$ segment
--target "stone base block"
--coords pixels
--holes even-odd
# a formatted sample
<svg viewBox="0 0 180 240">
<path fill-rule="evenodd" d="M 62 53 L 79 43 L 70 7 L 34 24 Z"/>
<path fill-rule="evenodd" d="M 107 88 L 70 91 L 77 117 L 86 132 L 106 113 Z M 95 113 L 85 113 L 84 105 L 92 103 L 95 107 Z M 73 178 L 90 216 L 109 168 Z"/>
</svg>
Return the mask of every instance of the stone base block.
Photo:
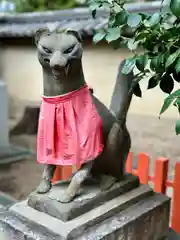
<svg viewBox="0 0 180 240">
<path fill-rule="evenodd" d="M 163 195 L 154 193 L 149 187 L 142 185 L 122 195 L 116 197 L 73 219 L 65 222 L 63 221 L 36 210 L 27 205 L 27 202 L 21 202 L 14 205 L 8 210 L 0 209 L 0 239 L 10 240 L 14 239 L 21 240 L 29 239 L 28 240 L 75 240 L 98 240 L 102 239 L 106 240 L 159 240 L 163 239 L 167 236 L 169 225 L 169 219 L 170 199 Z"/>
<path fill-rule="evenodd" d="M 59 196 L 63 195 L 65 190 L 68 187 L 69 181 L 62 181 L 52 187 L 51 191 L 45 194 L 32 193 L 28 200 L 28 205 L 33 208 L 41 212 L 46 213 L 51 216 L 59 219 L 63 221 L 68 221 L 73 219 L 87 212 L 92 209 L 101 205 L 108 201 L 129 191 L 139 186 L 139 179 L 136 177 L 131 175 L 127 175 L 124 180 L 115 184 L 109 189 L 105 191 L 100 190 L 99 182 L 91 180 L 85 181 L 81 189 L 80 193 L 72 202 L 68 203 L 62 203 L 58 201 Z"/>
</svg>

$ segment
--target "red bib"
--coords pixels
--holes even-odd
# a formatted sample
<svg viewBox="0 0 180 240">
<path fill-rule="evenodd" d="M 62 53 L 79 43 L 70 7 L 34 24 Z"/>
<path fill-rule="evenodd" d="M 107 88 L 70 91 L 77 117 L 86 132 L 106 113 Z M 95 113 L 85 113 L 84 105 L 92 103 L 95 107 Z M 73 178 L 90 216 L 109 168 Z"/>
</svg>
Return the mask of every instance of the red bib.
<svg viewBox="0 0 180 240">
<path fill-rule="evenodd" d="M 102 130 L 102 121 L 92 100 L 92 97 L 87 85 L 86 85 L 81 88 L 67 94 L 53 97 L 42 97 L 42 101 L 39 119 L 37 146 L 37 163 L 59 165 L 68 165 L 81 164 L 94 159 L 102 152 L 104 146 Z"/>
</svg>

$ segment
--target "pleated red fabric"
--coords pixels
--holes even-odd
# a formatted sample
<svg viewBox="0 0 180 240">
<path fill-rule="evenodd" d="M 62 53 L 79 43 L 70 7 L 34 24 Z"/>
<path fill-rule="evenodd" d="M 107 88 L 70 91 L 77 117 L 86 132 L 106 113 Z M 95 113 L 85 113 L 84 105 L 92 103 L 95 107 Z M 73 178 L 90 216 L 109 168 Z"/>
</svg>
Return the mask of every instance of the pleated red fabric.
<svg viewBox="0 0 180 240">
<path fill-rule="evenodd" d="M 81 88 L 67 94 L 53 97 L 42 96 L 42 102 L 40 111 L 37 142 L 37 162 L 43 164 L 66 165 L 82 164 L 95 158 L 102 152 L 104 147 L 102 129 L 102 121 L 92 100 L 92 96 L 87 85 L 86 85 Z"/>
</svg>

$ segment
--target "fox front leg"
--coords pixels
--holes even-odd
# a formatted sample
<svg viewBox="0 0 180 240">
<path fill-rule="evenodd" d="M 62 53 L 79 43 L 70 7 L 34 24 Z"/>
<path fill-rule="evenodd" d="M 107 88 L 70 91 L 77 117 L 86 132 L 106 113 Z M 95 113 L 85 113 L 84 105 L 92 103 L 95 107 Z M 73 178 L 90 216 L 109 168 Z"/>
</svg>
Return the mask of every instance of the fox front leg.
<svg viewBox="0 0 180 240">
<path fill-rule="evenodd" d="M 50 191 L 52 187 L 51 179 L 52 179 L 54 172 L 56 168 L 56 166 L 54 165 L 46 165 L 44 169 L 44 170 L 43 174 L 42 179 L 39 186 L 36 191 L 36 192 L 40 194 L 44 194 Z"/>
<path fill-rule="evenodd" d="M 82 183 L 86 180 L 89 175 L 92 168 L 92 161 L 90 161 L 82 166 L 73 177 L 67 189 L 59 198 L 59 202 L 66 203 L 71 202 L 74 198 L 78 192 L 80 188 Z"/>
</svg>

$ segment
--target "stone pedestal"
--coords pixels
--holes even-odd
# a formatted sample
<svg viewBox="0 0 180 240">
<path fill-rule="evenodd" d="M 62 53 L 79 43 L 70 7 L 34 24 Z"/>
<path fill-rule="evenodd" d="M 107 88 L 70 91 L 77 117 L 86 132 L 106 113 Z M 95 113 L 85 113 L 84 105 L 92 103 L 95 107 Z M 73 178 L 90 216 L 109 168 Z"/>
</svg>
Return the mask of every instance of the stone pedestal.
<svg viewBox="0 0 180 240">
<path fill-rule="evenodd" d="M 18 203 L 14 205 L 8 210 L 4 209 L 0 209 L 0 239 L 4 240 L 12 240 L 15 235 L 17 240 L 51 240 L 71 240 L 75 239 L 82 240 L 97 240 L 101 239 L 116 240 L 159 240 L 163 239 L 167 236 L 169 225 L 169 217 L 170 199 L 163 195 L 154 193 L 148 186 L 143 185 L 138 186 L 138 180 L 134 177 L 128 177 L 124 182 L 115 184 L 110 190 L 101 193 L 95 186 L 91 187 L 91 191 L 82 193 L 83 194 L 75 199 L 72 203 L 66 204 L 62 204 L 57 201 L 58 197 L 56 187 L 54 187 L 50 194 L 43 197 L 32 195 L 28 201 Z M 35 209 L 28 205 L 28 203 L 36 208 Z M 59 186 L 60 191 L 61 193 L 61 186 Z"/>
</svg>

